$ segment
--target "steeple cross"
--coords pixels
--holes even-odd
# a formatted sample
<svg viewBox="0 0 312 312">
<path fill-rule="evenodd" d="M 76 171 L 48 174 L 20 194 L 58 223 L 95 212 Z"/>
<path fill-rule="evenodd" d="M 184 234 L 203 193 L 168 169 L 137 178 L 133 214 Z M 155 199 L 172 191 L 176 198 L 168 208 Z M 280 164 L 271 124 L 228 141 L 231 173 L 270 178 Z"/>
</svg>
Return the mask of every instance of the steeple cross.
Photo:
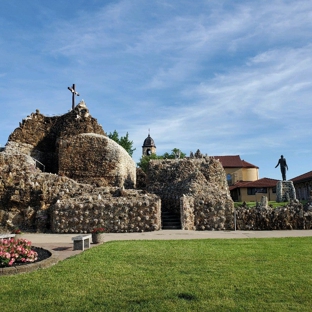
<svg viewBox="0 0 312 312">
<path fill-rule="evenodd" d="M 69 89 L 72 93 L 72 110 L 74 109 L 75 105 L 75 95 L 79 96 L 79 95 L 78 91 L 77 93 L 75 89 L 75 85 L 74 83 L 72 87 L 68 87 L 68 91 Z"/>
</svg>

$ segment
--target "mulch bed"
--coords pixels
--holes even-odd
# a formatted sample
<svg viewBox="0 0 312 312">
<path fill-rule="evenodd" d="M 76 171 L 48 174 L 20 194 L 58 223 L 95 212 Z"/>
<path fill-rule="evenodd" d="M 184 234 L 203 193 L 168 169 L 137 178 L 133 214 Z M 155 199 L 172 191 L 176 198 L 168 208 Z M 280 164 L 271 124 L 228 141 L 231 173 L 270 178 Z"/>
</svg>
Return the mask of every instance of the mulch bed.
<svg viewBox="0 0 312 312">
<path fill-rule="evenodd" d="M 36 252 L 37 252 L 38 256 L 37 260 L 33 262 L 16 262 L 12 265 L 16 267 L 17 266 L 28 265 L 26 264 L 36 263 L 44 260 L 48 258 L 52 255 L 49 251 L 39 247 L 31 247 L 32 250 Z M 8 266 L 0 266 L 2 268 Z"/>
</svg>

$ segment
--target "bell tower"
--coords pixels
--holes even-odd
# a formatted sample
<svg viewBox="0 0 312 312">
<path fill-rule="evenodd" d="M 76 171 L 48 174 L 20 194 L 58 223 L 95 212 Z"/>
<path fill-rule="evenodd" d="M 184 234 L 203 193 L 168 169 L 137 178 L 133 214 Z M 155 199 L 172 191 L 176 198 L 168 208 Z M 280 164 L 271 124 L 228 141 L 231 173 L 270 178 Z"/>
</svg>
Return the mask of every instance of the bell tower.
<svg viewBox="0 0 312 312">
<path fill-rule="evenodd" d="M 148 156 L 152 154 L 156 154 L 156 147 L 153 139 L 151 138 L 150 133 L 149 133 L 147 138 L 144 141 L 142 148 L 142 156 Z"/>
</svg>

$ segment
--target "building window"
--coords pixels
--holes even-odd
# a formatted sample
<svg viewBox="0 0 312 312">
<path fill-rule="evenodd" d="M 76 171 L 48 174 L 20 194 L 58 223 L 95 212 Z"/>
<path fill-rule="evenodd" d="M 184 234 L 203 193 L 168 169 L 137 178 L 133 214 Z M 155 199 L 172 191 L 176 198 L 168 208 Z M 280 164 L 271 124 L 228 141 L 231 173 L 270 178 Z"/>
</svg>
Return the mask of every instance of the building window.
<svg viewBox="0 0 312 312">
<path fill-rule="evenodd" d="M 256 193 L 256 188 L 247 188 L 247 194 L 250 195 L 255 195 Z"/>
<path fill-rule="evenodd" d="M 276 193 L 276 187 L 273 187 L 272 189 L 272 193 Z"/>
<path fill-rule="evenodd" d="M 232 175 L 231 174 L 227 174 L 227 181 L 228 185 L 232 185 L 233 183 L 232 179 Z"/>
<path fill-rule="evenodd" d="M 257 193 L 267 193 L 267 188 L 247 188 L 247 194 L 250 195 L 255 195 Z"/>
</svg>

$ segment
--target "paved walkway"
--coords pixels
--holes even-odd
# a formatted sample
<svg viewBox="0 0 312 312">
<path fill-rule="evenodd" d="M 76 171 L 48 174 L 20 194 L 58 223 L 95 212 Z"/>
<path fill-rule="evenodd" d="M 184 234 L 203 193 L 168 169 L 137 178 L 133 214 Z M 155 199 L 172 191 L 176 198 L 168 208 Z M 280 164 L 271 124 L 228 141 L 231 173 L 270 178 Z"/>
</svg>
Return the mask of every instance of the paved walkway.
<svg viewBox="0 0 312 312">
<path fill-rule="evenodd" d="M 173 230 L 160 230 L 160 231 L 137 233 L 105 233 L 105 242 L 124 240 L 166 240 L 189 239 L 230 239 L 253 238 L 266 238 L 289 237 L 295 237 L 312 236 L 312 230 L 273 231 L 195 231 Z M 73 246 L 72 237 L 80 234 L 27 234 L 23 234 L 23 238 L 30 240 L 33 246 L 45 248 L 53 251 L 58 255 L 59 260 L 63 260 L 67 258 L 82 252 L 78 250 L 74 251 Z M 95 244 L 91 244 L 91 247 L 99 246 Z"/>
</svg>

